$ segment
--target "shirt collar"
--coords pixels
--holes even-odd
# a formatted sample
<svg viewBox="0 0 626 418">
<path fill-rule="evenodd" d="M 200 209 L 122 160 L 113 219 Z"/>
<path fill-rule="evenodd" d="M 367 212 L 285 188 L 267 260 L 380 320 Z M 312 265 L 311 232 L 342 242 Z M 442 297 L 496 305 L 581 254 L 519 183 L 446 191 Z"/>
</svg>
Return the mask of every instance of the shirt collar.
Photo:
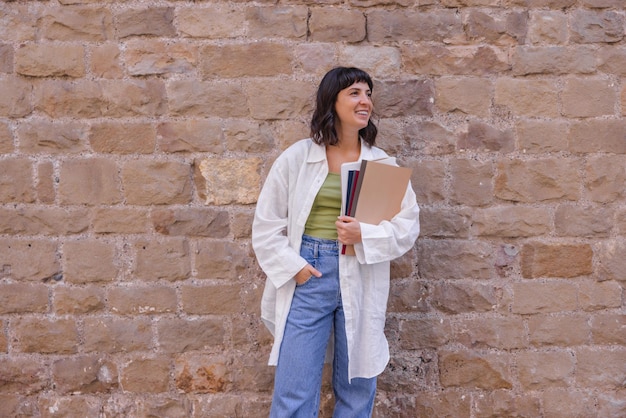
<svg viewBox="0 0 626 418">
<path fill-rule="evenodd" d="M 326 161 L 326 155 L 325 146 L 317 144 L 312 141 L 311 149 L 308 156 L 307 161 L 312 163 L 315 162 Z M 361 145 L 360 156 L 359 161 L 363 159 L 369 160 L 373 159 L 372 148 L 365 143 L 366 142 L 362 140 L 360 141 Z"/>
</svg>

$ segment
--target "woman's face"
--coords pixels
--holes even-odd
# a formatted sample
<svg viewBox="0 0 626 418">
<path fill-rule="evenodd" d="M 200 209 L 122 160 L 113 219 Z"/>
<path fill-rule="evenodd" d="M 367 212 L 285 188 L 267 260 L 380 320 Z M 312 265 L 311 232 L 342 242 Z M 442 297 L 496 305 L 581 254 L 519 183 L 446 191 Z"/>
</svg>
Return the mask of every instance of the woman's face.
<svg viewBox="0 0 626 418">
<path fill-rule="evenodd" d="M 338 128 L 355 128 L 359 130 L 367 126 L 372 112 L 373 106 L 371 98 L 371 91 L 367 83 L 363 82 L 357 82 L 340 91 L 337 96 L 335 104 L 335 111 L 338 117 Z"/>
</svg>

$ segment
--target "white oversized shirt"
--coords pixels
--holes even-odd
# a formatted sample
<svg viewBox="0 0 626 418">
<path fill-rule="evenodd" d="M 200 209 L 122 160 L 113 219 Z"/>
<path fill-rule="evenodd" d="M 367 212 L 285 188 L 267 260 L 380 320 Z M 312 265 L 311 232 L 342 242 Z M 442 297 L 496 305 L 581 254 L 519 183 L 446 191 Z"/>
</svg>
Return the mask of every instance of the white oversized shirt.
<svg viewBox="0 0 626 418">
<path fill-rule="evenodd" d="M 269 365 L 277 365 L 284 330 L 296 283 L 293 278 L 308 262 L 300 256 L 300 248 L 305 225 L 315 198 L 329 171 L 324 146 L 315 144 L 311 139 L 303 139 L 286 149 L 273 163 L 258 200 L 252 228 L 252 243 L 257 259 L 267 278 L 261 304 L 261 318 L 275 338 L 269 360 Z M 384 221 L 377 225 L 360 223 L 362 242 L 354 245 L 356 256 L 339 255 L 339 275 L 347 338 L 349 365 L 349 379 L 357 377 L 370 378 L 378 375 L 384 370 L 389 360 L 389 349 L 384 330 L 390 278 L 390 261 L 402 255 L 412 248 L 419 234 L 419 210 L 414 192 L 409 184 L 400 211 L 391 221 Z M 362 141 L 360 159 L 371 160 L 387 156 L 385 152 L 376 147 L 370 147 Z"/>
</svg>

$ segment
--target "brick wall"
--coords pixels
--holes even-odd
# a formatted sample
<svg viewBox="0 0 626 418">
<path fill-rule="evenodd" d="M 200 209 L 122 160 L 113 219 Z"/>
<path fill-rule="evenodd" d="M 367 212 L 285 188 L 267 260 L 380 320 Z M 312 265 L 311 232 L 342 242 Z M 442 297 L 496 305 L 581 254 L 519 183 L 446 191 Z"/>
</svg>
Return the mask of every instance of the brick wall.
<svg viewBox="0 0 626 418">
<path fill-rule="evenodd" d="M 624 0 L 486 0 L 164 1 L 21 0 L 0 2 L 0 416 L 71 417 L 266 417 L 273 372 L 266 364 L 271 338 L 259 323 L 259 299 L 264 280 L 250 248 L 250 225 L 259 188 L 272 160 L 290 143 L 305 136 L 315 88 L 321 76 L 334 65 L 357 65 L 373 74 L 381 145 L 414 170 L 413 183 L 421 207 L 423 232 L 415 249 L 394 263 L 387 329 L 393 358 L 379 381 L 376 417 L 626 417 L 626 272 L 626 15 Z M 326 375 L 322 404 L 325 417 L 332 401 Z"/>
</svg>

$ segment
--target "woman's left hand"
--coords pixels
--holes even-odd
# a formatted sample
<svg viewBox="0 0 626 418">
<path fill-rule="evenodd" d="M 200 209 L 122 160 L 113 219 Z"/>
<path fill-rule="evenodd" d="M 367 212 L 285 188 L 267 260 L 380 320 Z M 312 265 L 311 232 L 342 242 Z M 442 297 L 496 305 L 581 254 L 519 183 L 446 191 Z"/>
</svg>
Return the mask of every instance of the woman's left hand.
<svg viewBox="0 0 626 418">
<path fill-rule="evenodd" d="M 359 221 L 356 218 L 343 215 L 338 217 L 336 224 L 338 239 L 342 244 L 351 245 L 361 242 L 362 239 L 361 234 L 361 230 Z"/>
</svg>

